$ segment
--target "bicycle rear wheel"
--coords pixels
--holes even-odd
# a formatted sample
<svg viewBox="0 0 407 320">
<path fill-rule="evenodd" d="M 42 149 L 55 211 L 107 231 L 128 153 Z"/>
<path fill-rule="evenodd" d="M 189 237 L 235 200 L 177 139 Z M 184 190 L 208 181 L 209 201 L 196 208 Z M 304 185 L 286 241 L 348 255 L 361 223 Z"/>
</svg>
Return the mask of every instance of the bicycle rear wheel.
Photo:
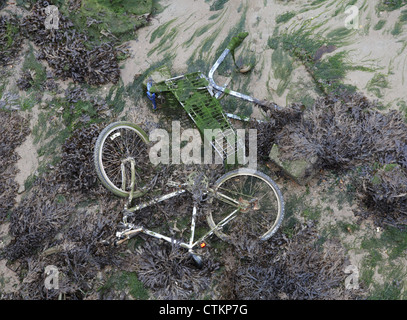
<svg viewBox="0 0 407 320">
<path fill-rule="evenodd" d="M 107 126 L 100 134 L 96 142 L 94 152 L 94 162 L 97 174 L 100 180 L 105 187 L 118 196 L 123 197 L 128 197 L 130 192 L 131 176 L 131 167 L 130 162 L 125 160 L 130 158 L 134 159 L 136 170 L 136 183 L 133 190 L 137 190 L 141 178 L 137 179 L 137 172 L 148 163 L 148 154 L 147 150 L 148 138 L 147 134 L 138 126 L 130 122 L 116 122 Z M 123 185 L 124 178 L 126 183 Z"/>
<path fill-rule="evenodd" d="M 231 241 L 244 234 L 254 237 L 261 240 L 268 240 L 278 229 L 282 222 L 284 214 L 284 202 L 281 192 L 273 180 L 263 173 L 258 171 L 247 168 L 242 168 L 227 173 L 218 179 L 215 183 L 214 188 L 215 194 L 210 200 L 211 204 L 207 216 L 207 222 L 216 235 L 220 238 L 226 241 Z"/>
</svg>

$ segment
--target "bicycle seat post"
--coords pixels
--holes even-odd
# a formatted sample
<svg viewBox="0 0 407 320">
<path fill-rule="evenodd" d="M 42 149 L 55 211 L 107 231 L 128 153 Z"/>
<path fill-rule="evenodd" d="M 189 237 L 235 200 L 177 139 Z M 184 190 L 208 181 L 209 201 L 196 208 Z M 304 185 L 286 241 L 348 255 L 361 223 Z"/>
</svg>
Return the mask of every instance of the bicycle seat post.
<svg viewBox="0 0 407 320">
<path fill-rule="evenodd" d="M 191 249 L 194 242 L 195 227 L 196 217 L 197 210 L 196 203 L 194 203 L 193 211 L 192 213 L 191 230 L 191 235 L 189 245 Z"/>
</svg>

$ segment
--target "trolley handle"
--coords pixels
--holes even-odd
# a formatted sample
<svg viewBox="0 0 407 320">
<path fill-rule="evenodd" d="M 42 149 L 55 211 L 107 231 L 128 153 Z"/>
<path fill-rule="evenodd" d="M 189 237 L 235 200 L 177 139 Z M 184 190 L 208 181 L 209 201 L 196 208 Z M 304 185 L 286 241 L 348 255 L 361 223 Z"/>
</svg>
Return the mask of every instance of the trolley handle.
<svg viewBox="0 0 407 320">
<path fill-rule="evenodd" d="M 242 32 L 235 36 L 230 40 L 230 41 L 225 50 L 223 51 L 221 55 L 214 64 L 209 72 L 208 76 L 210 80 L 210 81 L 214 83 L 213 78 L 213 76 L 215 72 L 219 66 L 224 60 L 229 53 L 231 53 L 234 60 L 234 52 L 236 48 L 240 46 L 249 33 L 247 32 Z"/>
<path fill-rule="evenodd" d="M 236 36 L 232 38 L 227 47 L 233 55 L 235 49 L 241 45 L 241 44 L 248 35 L 250 33 L 246 32 L 241 32 Z"/>
<path fill-rule="evenodd" d="M 235 91 L 229 89 L 225 87 L 220 86 L 216 84 L 213 77 L 215 72 L 219 66 L 224 60 L 229 53 L 232 53 L 234 59 L 234 50 L 241 45 L 244 40 L 248 35 L 248 32 L 241 32 L 236 36 L 232 38 L 227 47 L 216 61 L 212 67 L 208 74 L 208 78 L 210 86 L 216 90 L 238 98 L 247 101 L 254 103 L 261 106 L 269 106 L 269 103 Z M 273 107 L 279 111 L 280 107 L 273 103 Z"/>
</svg>

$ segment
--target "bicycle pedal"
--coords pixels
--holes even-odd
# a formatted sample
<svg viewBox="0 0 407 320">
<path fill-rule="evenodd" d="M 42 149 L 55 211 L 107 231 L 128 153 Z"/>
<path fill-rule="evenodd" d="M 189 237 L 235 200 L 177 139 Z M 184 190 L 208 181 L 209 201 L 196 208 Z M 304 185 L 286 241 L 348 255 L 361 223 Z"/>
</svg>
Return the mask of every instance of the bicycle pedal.
<svg viewBox="0 0 407 320">
<path fill-rule="evenodd" d="M 203 268 L 203 260 L 201 256 L 194 253 L 190 252 L 190 256 L 196 268 L 201 269 Z"/>
</svg>

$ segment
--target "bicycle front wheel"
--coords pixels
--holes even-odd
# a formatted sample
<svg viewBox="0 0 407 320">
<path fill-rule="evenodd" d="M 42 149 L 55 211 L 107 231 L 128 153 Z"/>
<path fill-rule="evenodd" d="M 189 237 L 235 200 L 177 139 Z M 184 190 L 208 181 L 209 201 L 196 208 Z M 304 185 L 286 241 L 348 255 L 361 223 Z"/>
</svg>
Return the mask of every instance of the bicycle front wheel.
<svg viewBox="0 0 407 320">
<path fill-rule="evenodd" d="M 137 169 L 134 190 L 136 190 L 140 181 L 139 172 L 148 162 L 148 152 L 147 148 L 148 140 L 147 134 L 138 126 L 130 122 L 121 121 L 112 123 L 102 130 L 96 142 L 94 152 L 94 162 L 97 174 L 100 180 L 105 187 L 118 196 L 123 197 L 128 197 L 130 192 L 131 178 L 131 164 L 130 159 L 134 160 L 136 171 Z"/>
<path fill-rule="evenodd" d="M 210 200 L 211 205 L 207 215 L 207 222 L 216 235 L 220 238 L 229 242 L 239 237 L 243 234 L 262 240 L 267 240 L 277 231 L 282 222 L 284 214 L 284 202 L 281 192 L 278 187 L 272 179 L 263 173 L 258 171 L 247 168 L 242 168 L 227 173 L 216 181 L 213 189 L 214 193 Z"/>
</svg>

